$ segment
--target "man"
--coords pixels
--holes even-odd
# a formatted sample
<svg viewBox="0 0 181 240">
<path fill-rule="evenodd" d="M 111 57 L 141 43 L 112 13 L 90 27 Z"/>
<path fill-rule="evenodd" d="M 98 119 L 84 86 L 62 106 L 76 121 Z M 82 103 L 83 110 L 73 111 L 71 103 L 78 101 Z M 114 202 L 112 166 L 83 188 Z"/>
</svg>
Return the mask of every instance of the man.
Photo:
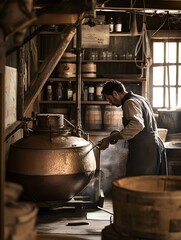
<svg viewBox="0 0 181 240">
<path fill-rule="evenodd" d="M 107 149 L 111 141 L 115 141 L 121 139 L 128 140 L 128 158 L 126 168 L 126 176 L 156 175 L 167 175 L 167 165 L 166 152 L 162 141 L 159 137 L 157 133 L 157 124 L 150 104 L 143 96 L 137 95 L 132 92 L 127 92 L 123 84 L 115 79 L 105 83 L 103 88 L 102 93 L 112 106 L 122 106 L 123 114 L 123 124 L 124 128 L 120 131 L 112 132 L 108 137 L 104 138 L 100 141 L 100 149 L 102 150 Z"/>
</svg>

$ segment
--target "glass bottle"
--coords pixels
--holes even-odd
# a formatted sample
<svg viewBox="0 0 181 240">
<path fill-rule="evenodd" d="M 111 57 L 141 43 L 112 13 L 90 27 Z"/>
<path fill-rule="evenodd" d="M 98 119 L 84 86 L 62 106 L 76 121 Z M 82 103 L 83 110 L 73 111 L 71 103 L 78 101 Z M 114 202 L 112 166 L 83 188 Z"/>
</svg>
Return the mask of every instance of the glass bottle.
<svg viewBox="0 0 181 240">
<path fill-rule="evenodd" d="M 115 32 L 122 32 L 122 22 L 120 17 L 118 17 L 115 22 Z"/>
<path fill-rule="evenodd" d="M 106 51 L 106 49 L 101 49 L 101 50 L 99 54 L 99 60 L 106 60 L 107 56 Z"/>
<path fill-rule="evenodd" d="M 109 32 L 113 32 L 114 30 L 114 24 L 113 17 L 110 17 L 109 21 L 108 19 L 109 28 Z"/>
<path fill-rule="evenodd" d="M 71 81 L 69 81 L 67 87 L 67 100 L 72 100 L 73 98 L 73 89 Z"/>
<path fill-rule="evenodd" d="M 112 58 L 113 60 L 117 60 L 118 59 L 118 55 L 116 51 L 113 51 Z"/>
<path fill-rule="evenodd" d="M 52 99 L 52 85 L 47 85 L 47 100 L 51 101 Z"/>
<path fill-rule="evenodd" d="M 75 101 L 76 101 L 77 94 L 76 89 L 76 85 L 75 88 L 73 90 L 73 98 L 72 96 L 74 102 Z"/>
<path fill-rule="evenodd" d="M 102 101 L 104 96 L 103 97 L 102 91 L 103 87 L 103 83 L 98 83 L 96 86 L 96 100 L 100 101 L 98 100 Z"/>
<path fill-rule="evenodd" d="M 84 101 L 88 101 L 88 86 L 85 85 L 84 88 L 84 94 L 83 99 Z"/>
<path fill-rule="evenodd" d="M 59 82 L 57 88 L 57 94 L 56 99 L 59 100 L 57 101 L 62 100 L 63 96 L 63 90 L 62 83 Z"/>
<path fill-rule="evenodd" d="M 96 54 L 94 49 L 91 49 L 89 53 L 89 60 L 93 60 L 94 61 L 96 57 Z"/>
</svg>

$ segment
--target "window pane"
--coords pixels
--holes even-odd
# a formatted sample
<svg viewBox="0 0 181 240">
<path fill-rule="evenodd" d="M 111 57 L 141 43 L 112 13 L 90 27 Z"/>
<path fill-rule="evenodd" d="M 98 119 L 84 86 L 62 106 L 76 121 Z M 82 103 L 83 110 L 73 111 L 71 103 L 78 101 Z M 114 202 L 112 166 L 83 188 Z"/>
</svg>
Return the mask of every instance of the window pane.
<svg viewBox="0 0 181 240">
<path fill-rule="evenodd" d="M 163 63 L 164 61 L 164 43 L 162 42 L 154 42 L 153 45 L 153 62 L 156 63 Z"/>
<path fill-rule="evenodd" d="M 166 62 L 173 63 L 177 62 L 176 61 L 176 42 L 167 42 L 166 45 Z"/>
<path fill-rule="evenodd" d="M 181 62 L 181 42 L 179 42 L 179 60 L 178 60 L 180 64 Z"/>
<path fill-rule="evenodd" d="M 176 85 L 176 66 L 168 66 L 170 67 L 166 67 L 166 85 L 168 85 L 168 73 L 169 75 L 170 85 Z"/>
<path fill-rule="evenodd" d="M 163 107 L 163 88 L 161 87 L 153 87 L 153 107 Z"/>
<path fill-rule="evenodd" d="M 152 68 L 153 72 L 153 77 L 152 81 L 153 87 L 153 107 L 160 108 L 165 107 L 169 107 L 174 108 L 176 107 L 181 109 L 181 41 L 170 41 L 164 42 L 166 41 L 160 42 L 153 42 L 153 63 Z M 170 80 L 170 82 L 167 81 Z M 170 84 L 170 89 L 169 87 Z"/>
<path fill-rule="evenodd" d="M 153 70 L 153 85 L 163 85 L 164 81 L 163 82 L 164 76 L 164 67 L 154 67 Z"/>
<path fill-rule="evenodd" d="M 179 66 L 178 69 L 178 84 L 181 85 L 181 66 Z"/>
<path fill-rule="evenodd" d="M 178 88 L 178 103 L 177 105 L 180 109 L 181 107 L 181 88 Z"/>
<path fill-rule="evenodd" d="M 171 87 L 168 93 L 168 88 L 166 88 L 166 95 L 165 98 L 166 96 L 165 101 L 166 107 L 169 107 L 175 108 L 176 104 L 176 88 L 175 87 Z M 169 97 L 170 99 L 170 107 L 169 105 Z"/>
</svg>

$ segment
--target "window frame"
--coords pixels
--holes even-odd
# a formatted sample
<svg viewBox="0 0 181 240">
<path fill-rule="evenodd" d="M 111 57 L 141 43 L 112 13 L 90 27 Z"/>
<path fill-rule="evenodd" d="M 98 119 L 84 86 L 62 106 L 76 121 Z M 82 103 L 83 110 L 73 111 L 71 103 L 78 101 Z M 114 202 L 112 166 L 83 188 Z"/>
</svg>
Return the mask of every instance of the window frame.
<svg viewBox="0 0 181 240">
<path fill-rule="evenodd" d="M 160 42 L 164 43 L 164 63 L 154 63 L 154 61 L 150 67 L 149 76 L 150 81 L 149 82 L 149 89 L 151 90 L 149 93 L 151 105 L 152 105 L 154 110 L 157 111 L 157 109 L 162 108 L 168 108 L 166 109 L 170 108 L 166 106 L 166 89 L 167 89 L 169 85 L 167 84 L 166 73 L 167 69 L 166 66 L 176 66 L 176 81 L 175 85 L 172 85 L 169 87 L 174 86 L 176 89 L 176 97 L 175 101 L 177 106 L 179 100 L 178 97 L 179 86 L 181 89 L 181 84 L 179 84 L 179 78 L 178 80 L 179 74 L 179 65 L 181 71 L 181 61 L 179 64 L 179 49 L 181 46 L 181 37 L 168 37 L 157 37 L 159 38 L 155 38 L 151 39 L 151 45 L 152 57 L 153 55 L 153 46 L 154 42 Z M 176 63 L 172 63 L 166 62 L 166 44 L 170 42 L 176 42 Z M 153 88 L 155 87 L 162 87 L 164 88 L 163 95 L 163 107 L 154 107 L 153 104 Z M 153 68 L 159 66 L 163 66 L 164 68 L 164 80 L 163 78 L 164 83 L 163 84 L 154 86 L 153 83 Z M 181 50 L 180 48 L 180 52 L 181 52 Z M 180 75 L 181 77 L 181 72 Z"/>
</svg>

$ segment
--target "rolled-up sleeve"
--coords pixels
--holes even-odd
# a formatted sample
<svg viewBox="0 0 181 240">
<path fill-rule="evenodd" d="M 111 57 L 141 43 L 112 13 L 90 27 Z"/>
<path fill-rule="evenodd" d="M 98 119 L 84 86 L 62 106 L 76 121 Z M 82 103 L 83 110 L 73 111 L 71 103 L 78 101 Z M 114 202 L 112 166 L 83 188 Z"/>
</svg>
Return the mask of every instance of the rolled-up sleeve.
<svg viewBox="0 0 181 240">
<path fill-rule="evenodd" d="M 144 126 L 144 121 L 140 104 L 137 101 L 130 99 L 128 100 L 127 100 L 123 106 L 123 115 L 128 121 L 129 122 L 127 126 L 120 131 L 120 135 L 121 135 L 123 139 L 128 140 L 133 138 L 140 132 L 144 129 L 145 125 Z"/>
</svg>

